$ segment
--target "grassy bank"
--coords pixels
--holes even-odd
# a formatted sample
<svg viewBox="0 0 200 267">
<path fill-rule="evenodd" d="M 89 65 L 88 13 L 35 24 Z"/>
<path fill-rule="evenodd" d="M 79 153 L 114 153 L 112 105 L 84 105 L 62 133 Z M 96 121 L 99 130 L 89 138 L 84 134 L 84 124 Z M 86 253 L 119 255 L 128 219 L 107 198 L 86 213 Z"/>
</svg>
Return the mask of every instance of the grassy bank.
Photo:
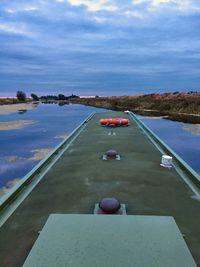
<svg viewBox="0 0 200 267">
<path fill-rule="evenodd" d="M 28 98 L 27 97 L 26 101 L 21 101 L 16 98 L 0 98 L 0 105 L 6 105 L 19 104 L 28 103 L 32 102 L 32 99 Z"/>
<path fill-rule="evenodd" d="M 135 113 L 147 116 L 163 116 L 167 119 L 189 123 L 195 123 L 200 124 L 200 93 L 194 92 L 184 93 L 180 93 L 176 93 L 154 94 L 150 94 L 138 96 L 102 97 L 90 98 L 86 98 L 70 97 L 65 100 L 61 100 L 55 99 L 51 97 L 53 99 L 45 99 L 43 103 L 57 103 L 60 105 L 64 105 L 70 103 L 68 102 L 103 108 L 122 111 L 129 110 L 135 112 Z M 25 107 L 30 107 L 31 99 L 27 99 L 26 102 L 21 102 L 15 98 L 0 99 L 0 114 L 7 113 L 6 105 L 11 110 L 28 109 Z M 42 101 L 42 98 L 39 99 Z"/>
<path fill-rule="evenodd" d="M 191 123 L 200 123 L 200 93 L 168 93 L 164 94 L 151 94 L 139 96 L 132 96 L 110 97 L 82 98 L 73 100 L 73 103 L 77 103 L 86 105 L 115 110 L 129 110 L 142 115 L 164 116 L 169 119 L 173 120 L 186 122 Z"/>
<path fill-rule="evenodd" d="M 5 105 L 16 104 L 21 103 L 18 99 L 14 98 L 0 98 L 0 105 Z"/>
</svg>

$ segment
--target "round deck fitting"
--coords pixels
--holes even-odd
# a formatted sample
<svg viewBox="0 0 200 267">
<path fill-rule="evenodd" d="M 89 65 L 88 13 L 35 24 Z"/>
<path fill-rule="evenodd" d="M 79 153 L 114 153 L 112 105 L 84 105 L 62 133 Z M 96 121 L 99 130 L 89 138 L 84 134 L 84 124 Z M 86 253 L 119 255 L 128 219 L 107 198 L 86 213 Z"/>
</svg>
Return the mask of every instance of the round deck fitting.
<svg viewBox="0 0 200 267">
<path fill-rule="evenodd" d="M 105 152 L 107 153 L 105 153 L 108 158 L 116 158 L 116 157 L 118 154 L 116 150 L 111 149 L 107 151 Z"/>
<path fill-rule="evenodd" d="M 106 198 L 102 199 L 99 203 L 99 208 L 105 213 L 109 214 L 113 214 L 115 213 L 120 209 L 121 205 L 119 201 L 115 198 Z"/>
</svg>

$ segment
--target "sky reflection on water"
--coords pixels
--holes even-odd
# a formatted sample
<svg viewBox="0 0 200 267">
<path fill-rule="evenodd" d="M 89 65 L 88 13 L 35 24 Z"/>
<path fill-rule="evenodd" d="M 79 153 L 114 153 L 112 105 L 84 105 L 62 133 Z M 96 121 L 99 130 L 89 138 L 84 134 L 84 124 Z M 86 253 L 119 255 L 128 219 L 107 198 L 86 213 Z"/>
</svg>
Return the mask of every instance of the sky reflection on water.
<svg viewBox="0 0 200 267">
<path fill-rule="evenodd" d="M 172 121 L 165 119 L 161 118 L 149 117 L 138 116 L 150 129 L 168 145 L 178 154 L 180 155 L 182 159 L 186 161 L 194 170 L 200 174 L 200 135 L 191 132 L 187 130 L 192 124 L 188 124 L 179 122 Z"/>
<path fill-rule="evenodd" d="M 61 106 L 54 104 L 41 104 L 36 108 L 21 114 L 15 113 L 0 116 L 0 122 L 23 120 L 32 120 L 33 124 L 26 125 L 23 128 L 14 130 L 0 131 L 0 188 L 7 185 L 8 182 L 15 179 L 21 178 L 37 164 L 40 160 L 36 160 L 39 154 L 52 149 L 61 142 L 63 137 L 71 133 L 73 129 L 77 127 L 92 111 L 105 112 L 105 109 L 99 109 L 91 107 L 87 107 L 80 105 L 67 105 Z"/>
</svg>

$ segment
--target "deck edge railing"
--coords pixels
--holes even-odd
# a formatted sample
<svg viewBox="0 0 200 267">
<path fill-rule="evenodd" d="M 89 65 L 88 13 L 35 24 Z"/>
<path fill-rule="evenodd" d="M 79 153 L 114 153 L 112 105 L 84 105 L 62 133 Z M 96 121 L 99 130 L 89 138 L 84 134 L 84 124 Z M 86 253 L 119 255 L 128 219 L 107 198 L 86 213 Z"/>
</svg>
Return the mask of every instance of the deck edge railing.
<svg viewBox="0 0 200 267">
<path fill-rule="evenodd" d="M 193 183 L 199 188 L 200 188 L 200 177 L 182 158 L 174 151 L 163 141 L 147 126 L 132 112 L 129 112 L 129 113 L 136 122 L 145 133 L 156 142 L 164 152 L 173 157 L 173 158 L 180 168 L 189 175 L 190 178 Z"/>
<path fill-rule="evenodd" d="M 4 195 L 0 198 L 0 212 L 8 205 L 15 200 L 20 192 L 30 183 L 31 183 L 35 175 L 39 174 L 44 167 L 47 166 L 54 157 L 59 154 L 60 150 L 62 150 L 69 142 L 81 129 L 84 125 L 86 123 L 94 116 L 95 112 L 93 112 L 85 119 L 71 132 L 69 136 L 68 136 L 60 143 L 43 159 L 35 166 L 11 189 Z"/>
</svg>

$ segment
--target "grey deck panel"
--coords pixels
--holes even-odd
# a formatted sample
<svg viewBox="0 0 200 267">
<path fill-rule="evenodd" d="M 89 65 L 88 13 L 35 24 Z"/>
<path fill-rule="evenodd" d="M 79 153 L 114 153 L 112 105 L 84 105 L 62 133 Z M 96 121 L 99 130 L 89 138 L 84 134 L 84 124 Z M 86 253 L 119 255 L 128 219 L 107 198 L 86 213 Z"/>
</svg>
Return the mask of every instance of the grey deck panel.
<svg viewBox="0 0 200 267">
<path fill-rule="evenodd" d="M 2 267 L 17 267 L 22 265 L 30 250 L 38 236 L 38 232 L 42 229 L 50 213 L 56 213 L 89 214 L 93 212 L 94 206 L 102 197 L 114 196 L 120 199 L 122 203 L 126 204 L 128 214 L 141 215 L 156 215 L 173 216 L 179 228 L 184 235 L 187 244 L 197 264 L 200 266 L 200 202 L 194 198 L 194 194 L 177 173 L 175 169 L 169 170 L 160 167 L 160 162 L 161 154 L 137 125 L 134 121 L 131 121 L 131 126 L 127 127 L 112 129 L 116 132 L 115 136 L 108 135 L 110 129 L 99 126 L 98 121 L 102 116 L 120 117 L 121 116 L 126 117 L 126 114 L 114 112 L 106 114 L 96 114 L 88 123 L 81 134 L 76 139 L 25 200 L 21 204 L 14 213 L 0 229 L 0 258 Z M 109 148 L 116 149 L 121 156 L 121 161 L 102 161 L 101 156 Z"/>
<path fill-rule="evenodd" d="M 123 267 L 127 266 L 142 267 L 146 266 L 151 267 L 155 267 L 159 266 L 166 267 L 195 267 L 196 265 L 185 243 L 177 226 L 172 217 L 158 216 L 136 216 L 130 215 L 128 216 L 112 215 L 54 215 L 50 216 L 42 231 L 34 245 L 23 267 L 45 267 L 43 266 L 53 267 L 57 266 L 62 267 L 103 267 Z"/>
</svg>

